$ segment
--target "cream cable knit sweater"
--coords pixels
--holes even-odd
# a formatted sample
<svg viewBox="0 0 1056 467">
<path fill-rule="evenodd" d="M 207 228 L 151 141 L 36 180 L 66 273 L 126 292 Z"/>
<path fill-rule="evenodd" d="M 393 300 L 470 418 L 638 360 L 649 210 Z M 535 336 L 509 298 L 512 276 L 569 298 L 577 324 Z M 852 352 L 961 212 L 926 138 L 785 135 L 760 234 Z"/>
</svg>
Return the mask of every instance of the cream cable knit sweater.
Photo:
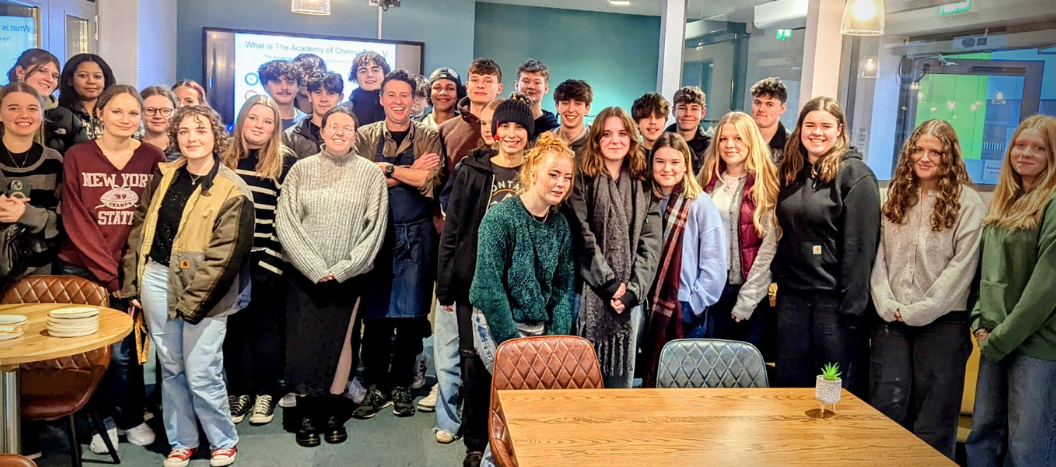
<svg viewBox="0 0 1056 467">
<path fill-rule="evenodd" d="M 387 226 L 388 194 L 384 176 L 377 165 L 353 153 L 335 158 L 324 151 L 299 161 L 292 167 L 284 182 L 278 202 L 276 218 L 276 230 L 287 260 L 314 283 L 332 274 L 339 283 L 369 271 L 383 242 Z"/>
</svg>

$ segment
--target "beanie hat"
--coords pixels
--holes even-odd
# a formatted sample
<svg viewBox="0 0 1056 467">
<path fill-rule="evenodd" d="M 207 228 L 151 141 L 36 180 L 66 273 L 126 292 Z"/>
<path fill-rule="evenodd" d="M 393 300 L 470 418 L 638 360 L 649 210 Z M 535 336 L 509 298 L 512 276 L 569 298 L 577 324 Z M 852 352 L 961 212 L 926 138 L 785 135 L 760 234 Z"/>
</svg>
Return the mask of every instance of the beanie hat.
<svg viewBox="0 0 1056 467">
<path fill-rule="evenodd" d="M 496 109 L 491 124 L 492 135 L 497 135 L 497 128 L 503 124 L 511 122 L 519 124 L 527 130 L 529 137 L 533 135 L 535 131 L 534 118 L 530 107 L 526 98 L 515 95 L 499 104 Z"/>
<path fill-rule="evenodd" d="M 453 69 L 446 67 L 440 67 L 432 72 L 429 78 L 430 85 L 441 79 L 446 79 L 455 82 L 458 88 L 462 88 L 462 83 L 460 77 Z"/>
</svg>

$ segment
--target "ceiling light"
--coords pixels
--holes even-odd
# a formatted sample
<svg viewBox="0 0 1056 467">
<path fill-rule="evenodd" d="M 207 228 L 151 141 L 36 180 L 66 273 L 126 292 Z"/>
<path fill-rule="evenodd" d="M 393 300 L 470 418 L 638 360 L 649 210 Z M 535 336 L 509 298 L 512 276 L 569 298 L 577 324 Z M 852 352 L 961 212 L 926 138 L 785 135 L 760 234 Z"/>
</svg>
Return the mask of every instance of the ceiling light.
<svg viewBox="0 0 1056 467">
<path fill-rule="evenodd" d="M 883 0 L 847 0 L 841 23 L 841 34 L 860 36 L 876 36 L 884 34 L 885 20 L 885 12 Z"/>
<path fill-rule="evenodd" d="M 608 1 L 611 6 L 622 7 L 627 7 L 631 6 L 631 1 L 629 0 L 608 0 Z"/>
<path fill-rule="evenodd" d="M 330 15 L 331 4 L 330 0 L 292 0 L 291 11 L 294 13 L 313 15 Z"/>
</svg>

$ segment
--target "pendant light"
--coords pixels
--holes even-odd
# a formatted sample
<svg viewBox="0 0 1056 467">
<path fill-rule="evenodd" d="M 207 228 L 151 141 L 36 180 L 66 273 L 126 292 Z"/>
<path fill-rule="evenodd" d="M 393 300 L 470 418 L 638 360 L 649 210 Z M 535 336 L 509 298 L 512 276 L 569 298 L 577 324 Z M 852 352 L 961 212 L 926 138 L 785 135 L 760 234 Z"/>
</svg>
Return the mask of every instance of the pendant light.
<svg viewBox="0 0 1056 467">
<path fill-rule="evenodd" d="M 841 21 L 841 34 L 857 36 L 878 36 L 884 34 L 885 20 L 885 10 L 883 0 L 847 0 Z"/>
<path fill-rule="evenodd" d="M 330 0 L 292 0 L 291 12 L 310 15 L 330 15 Z"/>
</svg>

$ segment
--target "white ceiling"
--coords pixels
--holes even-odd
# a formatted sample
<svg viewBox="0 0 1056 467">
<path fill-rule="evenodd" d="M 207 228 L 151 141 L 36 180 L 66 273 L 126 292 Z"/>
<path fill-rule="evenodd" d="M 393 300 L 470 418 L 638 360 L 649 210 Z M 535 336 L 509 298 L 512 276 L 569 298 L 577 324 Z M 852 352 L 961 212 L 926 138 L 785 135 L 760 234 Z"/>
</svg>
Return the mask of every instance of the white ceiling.
<svg viewBox="0 0 1056 467">
<path fill-rule="evenodd" d="M 579 10 L 612 13 L 657 16 L 661 14 L 660 0 L 631 0 L 631 5 L 627 7 L 618 7 L 610 5 L 607 0 L 477 0 L 478 2 Z M 689 0 L 687 14 L 690 19 L 707 19 L 743 22 L 751 22 L 754 6 L 771 0 Z"/>
</svg>

